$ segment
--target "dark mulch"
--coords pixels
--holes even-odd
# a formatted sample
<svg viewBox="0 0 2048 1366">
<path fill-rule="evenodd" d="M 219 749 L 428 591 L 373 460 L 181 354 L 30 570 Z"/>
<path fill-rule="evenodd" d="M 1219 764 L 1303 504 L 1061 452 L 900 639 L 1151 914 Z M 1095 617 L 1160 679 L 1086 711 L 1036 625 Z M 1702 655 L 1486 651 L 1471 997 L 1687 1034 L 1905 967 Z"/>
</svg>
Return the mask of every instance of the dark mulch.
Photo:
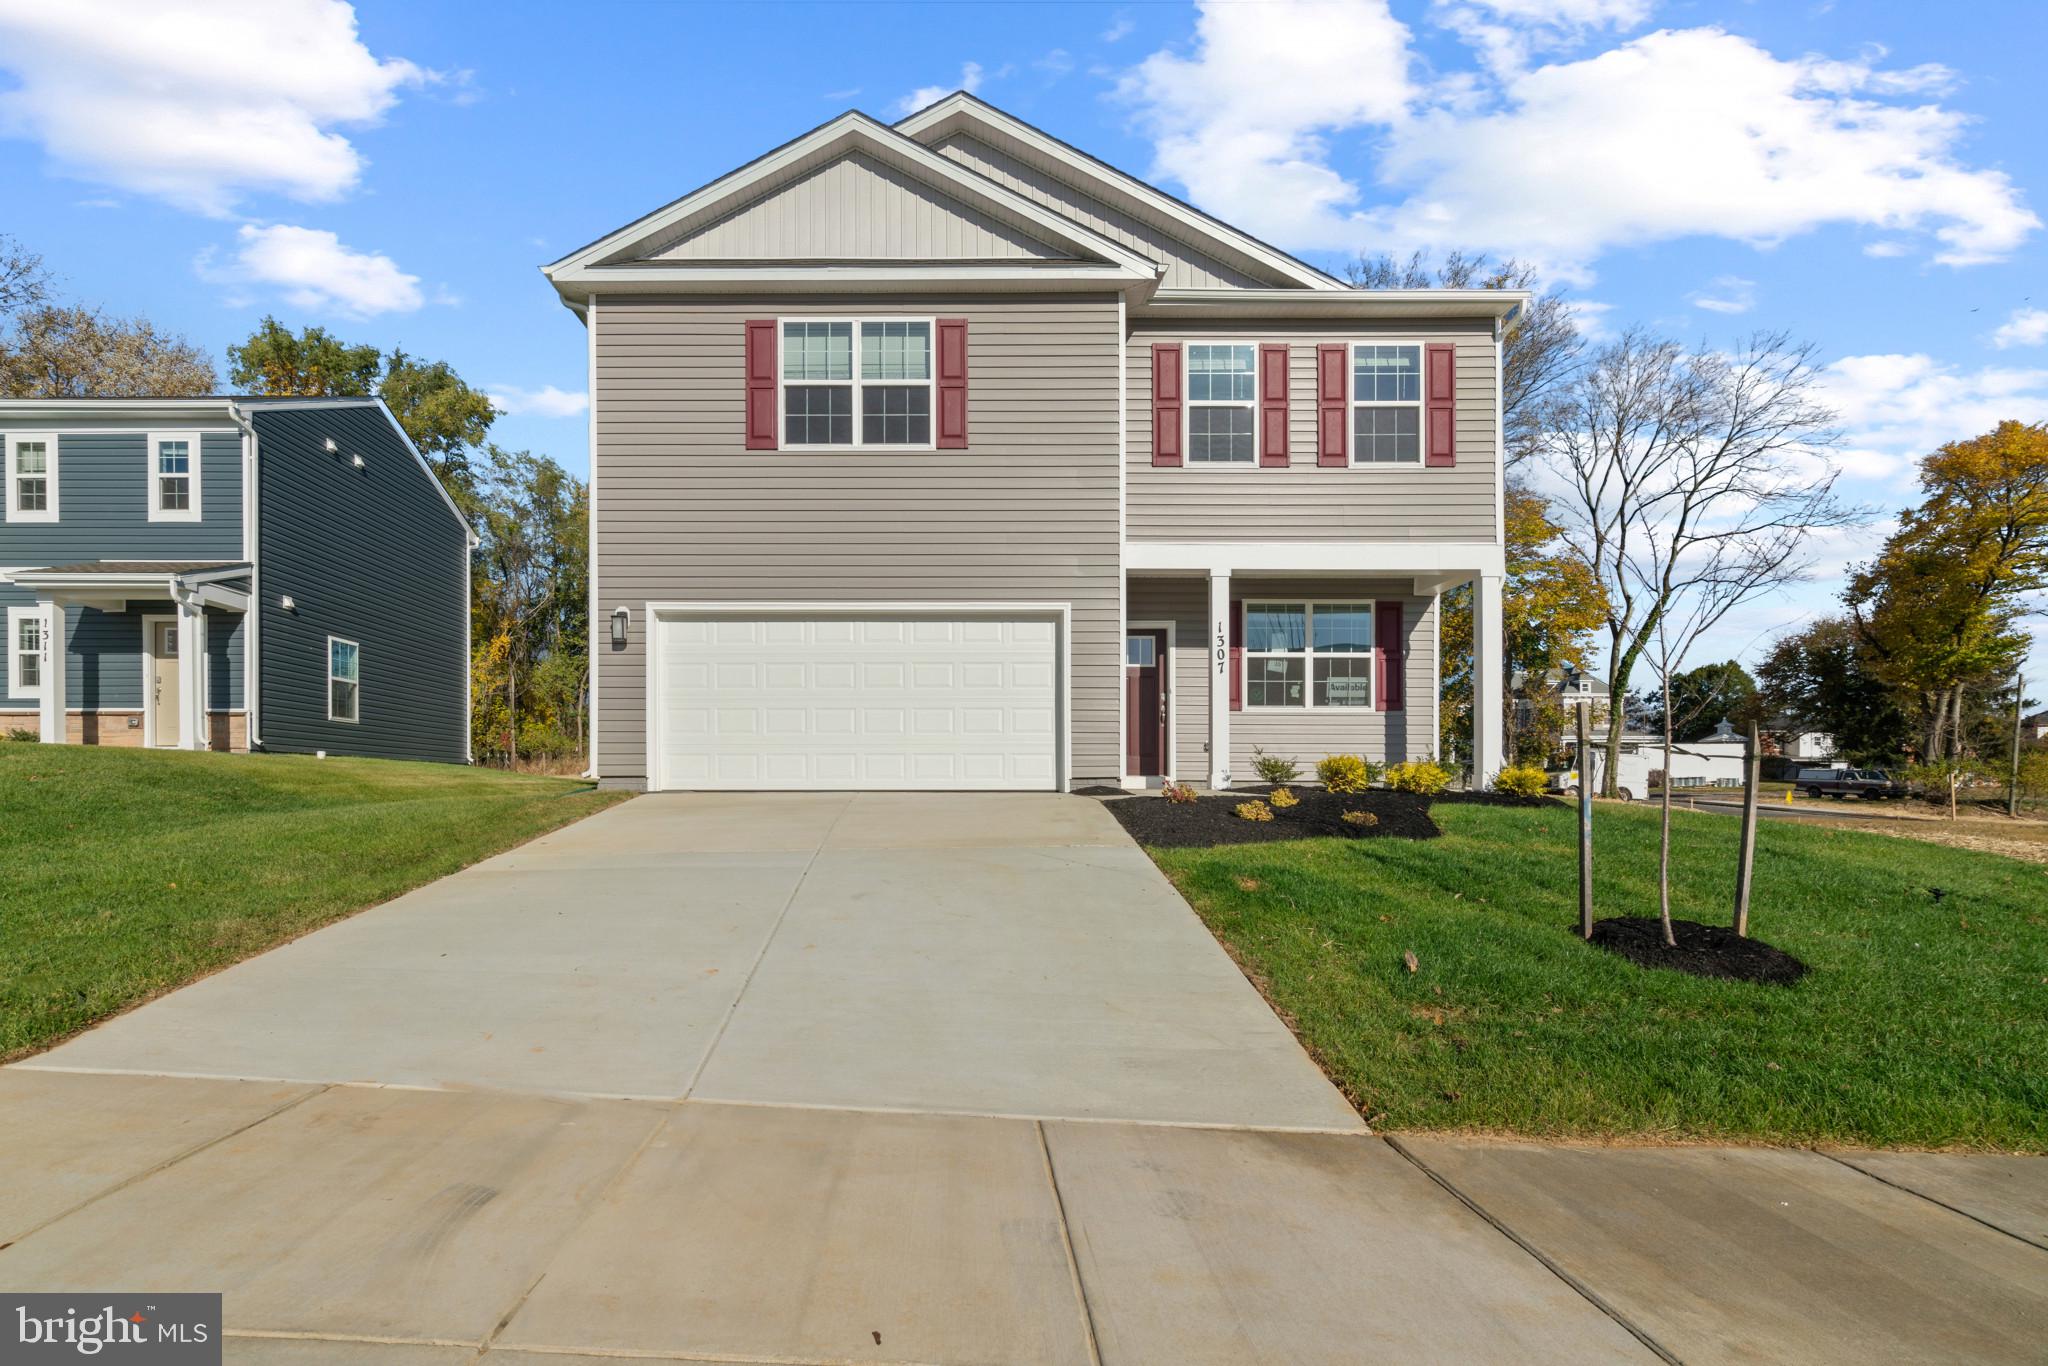
<svg viewBox="0 0 2048 1366">
<path fill-rule="evenodd" d="M 1346 796 L 1331 794 L 1319 788 L 1295 788 L 1300 804 L 1288 809 L 1275 808 L 1272 822 L 1249 821 L 1234 814 L 1241 803 L 1268 798 L 1268 789 L 1240 789 L 1227 794 L 1202 796 L 1192 803 L 1178 805 L 1155 795 L 1108 803 L 1109 810 L 1139 843 L 1159 847 L 1201 847 L 1323 837 L 1429 839 L 1442 833 L 1428 814 L 1431 798 L 1380 790 Z M 1358 826 L 1341 820 L 1344 811 L 1366 811 L 1377 817 L 1376 825 Z"/>
<path fill-rule="evenodd" d="M 1788 986 L 1810 971 L 1798 958 L 1759 940 L 1738 936 L 1728 927 L 1675 919 L 1672 926 L 1679 945 L 1674 949 L 1664 945 L 1660 919 L 1648 917 L 1617 917 L 1594 922 L 1592 943 L 1644 967 L 1669 969 L 1702 976 Z"/>
</svg>

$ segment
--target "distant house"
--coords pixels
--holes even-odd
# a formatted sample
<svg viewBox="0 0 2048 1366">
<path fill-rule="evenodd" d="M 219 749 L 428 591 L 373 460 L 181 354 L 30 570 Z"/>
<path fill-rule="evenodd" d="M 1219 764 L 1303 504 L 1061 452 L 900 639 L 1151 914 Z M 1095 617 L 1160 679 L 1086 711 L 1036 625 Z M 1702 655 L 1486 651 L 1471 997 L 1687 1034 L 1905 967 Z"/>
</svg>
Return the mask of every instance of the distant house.
<svg viewBox="0 0 2048 1366">
<path fill-rule="evenodd" d="M 1787 760 L 1817 762 L 1832 760 L 1837 752 L 1832 734 L 1805 726 L 1795 718 L 1782 716 L 1773 720 L 1764 730 L 1777 742 L 1779 756 Z M 2048 714 L 2044 714 L 2044 720 L 2048 720 Z"/>
<path fill-rule="evenodd" d="M 2022 735 L 2027 739 L 2038 741 L 2048 739 L 2048 711 L 2040 711 L 2022 719 Z"/>
<path fill-rule="evenodd" d="M 469 567 L 474 538 L 467 523 L 385 405 L 377 398 L 0 400 L 0 459 L 4 459 L 4 512 L 0 512 L 0 615 L 6 626 L 6 663 L 0 674 L 0 726 L 47 742 L 194 749 L 310 752 L 467 762 L 469 733 Z"/>
<path fill-rule="evenodd" d="M 1576 701 L 1583 696 L 1592 702 L 1594 719 L 1603 720 L 1607 716 L 1610 692 L 1607 680 L 1567 667 L 1546 670 L 1532 676 L 1526 671 L 1516 671 L 1510 680 L 1517 728 L 1533 723 L 1536 707 L 1546 702 Z M 1590 685 L 1590 691 L 1580 691 L 1581 683 Z"/>
</svg>

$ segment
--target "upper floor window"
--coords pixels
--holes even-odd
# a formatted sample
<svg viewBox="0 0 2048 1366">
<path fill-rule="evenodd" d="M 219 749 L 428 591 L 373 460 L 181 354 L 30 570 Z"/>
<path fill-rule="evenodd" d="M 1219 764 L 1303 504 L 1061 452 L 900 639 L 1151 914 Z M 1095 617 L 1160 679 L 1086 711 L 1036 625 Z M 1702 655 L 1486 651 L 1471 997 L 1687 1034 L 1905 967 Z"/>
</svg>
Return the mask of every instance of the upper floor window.
<svg viewBox="0 0 2048 1366">
<path fill-rule="evenodd" d="M 782 445 L 808 445 L 929 447 L 932 443 L 933 376 L 932 323 L 928 320 L 807 320 L 782 323 Z"/>
<path fill-rule="evenodd" d="M 1187 346 L 1187 456 L 1190 463 L 1252 463 L 1256 454 L 1256 347 L 1248 343 L 1192 343 Z"/>
<path fill-rule="evenodd" d="M 196 433 L 162 433 L 149 436 L 150 481 L 149 492 L 149 521 L 196 521 L 200 519 L 200 436 Z"/>
<path fill-rule="evenodd" d="M 1421 463 L 1422 397 L 1422 345 L 1410 343 L 1373 343 L 1353 345 L 1352 424 L 1352 460 L 1357 465 Z"/>
<path fill-rule="evenodd" d="M 22 434 L 9 436 L 6 445 L 6 516 L 12 522 L 54 522 L 58 520 L 58 438 L 53 434 Z"/>
<path fill-rule="evenodd" d="M 1336 603 L 1249 603 L 1245 604 L 1246 705 L 1253 707 L 1371 707 L 1373 698 L 1374 605 L 1370 602 Z"/>
<path fill-rule="evenodd" d="M 328 717 L 330 721 L 355 722 L 359 720 L 359 643 L 329 636 L 329 694 Z"/>
</svg>

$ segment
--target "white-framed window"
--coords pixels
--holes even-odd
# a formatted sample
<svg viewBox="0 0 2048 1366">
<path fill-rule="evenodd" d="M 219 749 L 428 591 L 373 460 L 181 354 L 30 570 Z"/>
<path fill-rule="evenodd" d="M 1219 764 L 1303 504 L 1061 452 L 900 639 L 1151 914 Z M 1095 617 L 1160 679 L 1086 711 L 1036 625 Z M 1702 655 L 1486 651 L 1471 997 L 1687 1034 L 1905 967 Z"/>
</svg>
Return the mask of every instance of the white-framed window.
<svg viewBox="0 0 2048 1366">
<path fill-rule="evenodd" d="M 6 682 L 8 695 L 17 699 L 39 699 L 42 695 L 45 652 L 48 646 L 48 610 L 37 606 L 14 605 L 6 612 L 7 646 Z"/>
<path fill-rule="evenodd" d="M 1185 348 L 1186 378 L 1186 463 L 1190 465 L 1255 464 L 1257 451 L 1257 345 L 1246 342 L 1189 342 Z"/>
<path fill-rule="evenodd" d="M 1372 707 L 1374 700 L 1373 656 L 1374 636 L 1374 602 L 1309 602 L 1298 600 L 1244 603 L 1245 706 L 1264 708 Z"/>
<path fill-rule="evenodd" d="M 359 672 L 359 643 L 330 635 L 327 639 L 328 657 L 328 720 L 353 723 L 359 722 L 360 687 Z"/>
<path fill-rule="evenodd" d="M 929 450 L 933 445 L 934 378 L 933 319 L 786 319 L 781 322 L 779 410 L 782 446 L 895 447 Z"/>
<path fill-rule="evenodd" d="M 195 522 L 201 519 L 201 436 L 195 432 L 150 433 L 148 440 L 149 480 L 148 519 L 154 522 Z"/>
<path fill-rule="evenodd" d="M 1351 424 L 1353 466 L 1420 465 L 1422 457 L 1424 347 L 1420 342 L 1371 342 L 1352 345 Z"/>
<path fill-rule="evenodd" d="M 6 442 L 6 517 L 11 522 L 57 522 L 59 514 L 59 442 L 56 433 L 18 433 L 9 435 Z"/>
</svg>

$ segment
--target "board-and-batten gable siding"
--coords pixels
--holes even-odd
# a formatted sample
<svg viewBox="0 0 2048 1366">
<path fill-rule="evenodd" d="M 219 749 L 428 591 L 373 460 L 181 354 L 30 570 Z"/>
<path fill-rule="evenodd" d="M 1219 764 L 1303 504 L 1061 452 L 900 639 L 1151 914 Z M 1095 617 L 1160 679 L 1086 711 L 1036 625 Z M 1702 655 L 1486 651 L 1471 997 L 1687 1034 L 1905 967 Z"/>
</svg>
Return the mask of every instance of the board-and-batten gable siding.
<svg viewBox="0 0 2048 1366">
<path fill-rule="evenodd" d="M 1403 682 L 1404 710 L 1385 712 L 1361 708 L 1277 709 L 1247 707 L 1230 714 L 1231 770 L 1235 782 L 1253 782 L 1252 747 L 1298 761 L 1304 778 L 1312 777 L 1314 763 L 1332 753 L 1355 753 L 1379 763 L 1426 757 L 1436 754 L 1436 599 L 1412 595 L 1412 583 L 1398 580 L 1260 579 L 1239 576 L 1232 583 L 1232 599 L 1314 602 L 1402 599 L 1407 642 Z M 1128 599 L 1130 620 L 1174 622 L 1175 774 L 1182 781 L 1206 782 L 1209 772 L 1209 690 L 1215 669 L 1207 652 L 1208 588 L 1206 578 L 1131 578 Z"/>
<path fill-rule="evenodd" d="M 603 300 L 597 309 L 595 498 L 599 618 L 624 605 L 633 615 L 625 649 L 599 645 L 599 772 L 609 781 L 645 781 L 645 606 L 651 602 L 788 601 L 1016 601 L 1072 604 L 1072 779 L 1082 782 L 1116 776 L 1121 637 L 1118 615 L 1117 420 L 1118 311 L 1114 297 L 835 298 Z M 744 321 L 785 316 L 889 317 L 963 317 L 969 322 L 969 445 L 965 450 L 807 449 L 750 452 L 744 448 Z"/>
<path fill-rule="evenodd" d="M 1127 351 L 1127 527 L 1130 540 L 1494 541 L 1496 534 L 1495 350 L 1490 322 L 1482 320 L 1361 321 L 1340 327 L 1309 321 L 1167 323 L 1134 317 Z M 1399 467 L 1322 468 L 1317 465 L 1316 347 L 1323 344 L 1382 340 L 1452 341 L 1457 347 L 1455 468 Z M 1264 469 L 1255 465 L 1158 467 L 1152 465 L 1152 346 L 1208 339 L 1289 344 L 1289 467 Z"/>
<path fill-rule="evenodd" d="M 935 151 L 1167 267 L 1162 283 L 1165 288 L 1257 288 L 1295 284 L 1292 280 L 1260 279 L 1204 254 L 1200 249 L 1157 227 L 1106 204 L 1040 166 L 1033 165 L 966 134 L 954 134 L 933 145 Z"/>
<path fill-rule="evenodd" d="M 238 431 L 201 431 L 200 478 L 200 522 L 150 522 L 147 509 L 151 474 L 148 431 L 169 432 L 193 429 L 162 422 L 132 431 L 66 431 L 61 423 L 16 426 L 13 435 L 31 431 L 57 434 L 58 521 L 52 522 L 8 522 L 0 500 L 0 567 L 40 567 L 96 560 L 239 560 L 243 558 L 242 449 Z"/>
<path fill-rule="evenodd" d="M 658 251 L 651 260 L 1041 260 L 1066 258 L 1069 254 L 1035 239 L 940 191 L 858 152 L 814 169 Z"/>
<path fill-rule="evenodd" d="M 466 533 L 381 412 L 365 407 L 254 410 L 252 419 L 260 437 L 258 547 L 261 578 L 260 737 L 267 750 L 464 762 L 467 754 L 469 660 Z M 327 721 L 329 635 L 355 640 L 360 644 L 360 722 Z M 331 435 L 341 450 L 330 455 L 322 444 Z M 358 452 L 367 463 L 357 470 L 348 458 Z M 279 606 L 287 594 L 296 602 L 292 613 Z"/>
</svg>

